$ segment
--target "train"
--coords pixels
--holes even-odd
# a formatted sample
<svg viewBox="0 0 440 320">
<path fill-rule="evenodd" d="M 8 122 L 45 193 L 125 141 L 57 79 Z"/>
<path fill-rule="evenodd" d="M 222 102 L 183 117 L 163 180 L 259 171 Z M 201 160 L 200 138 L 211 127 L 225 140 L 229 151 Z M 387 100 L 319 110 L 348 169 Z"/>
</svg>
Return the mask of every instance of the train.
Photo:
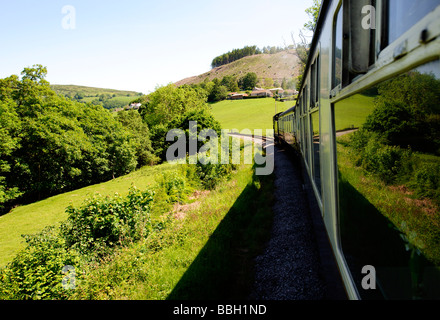
<svg viewBox="0 0 440 320">
<path fill-rule="evenodd" d="M 297 100 L 291 108 L 272 117 L 276 143 L 283 145 L 299 155 L 309 186 L 309 190 L 324 225 L 327 239 L 347 297 L 353 300 L 383 299 L 390 300 L 440 299 L 440 43 L 440 0 L 322 0 L 321 6 Z"/>
</svg>

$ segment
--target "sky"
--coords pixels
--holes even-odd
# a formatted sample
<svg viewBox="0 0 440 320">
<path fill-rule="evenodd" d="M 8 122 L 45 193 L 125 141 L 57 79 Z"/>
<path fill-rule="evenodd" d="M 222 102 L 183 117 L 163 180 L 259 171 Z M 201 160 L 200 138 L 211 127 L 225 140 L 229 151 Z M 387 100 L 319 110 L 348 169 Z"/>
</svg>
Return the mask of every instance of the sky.
<svg viewBox="0 0 440 320">
<path fill-rule="evenodd" d="M 209 71 L 212 59 L 235 48 L 242 48 L 247 45 L 255 45 L 260 48 L 267 46 L 281 46 L 292 44 L 291 33 L 297 35 L 309 19 L 304 10 L 312 5 L 313 0 L 224 0 L 220 1 L 202 0 L 165 0 L 157 1 L 143 0 L 107 1 L 97 0 L 0 0 L 0 79 L 15 74 L 20 75 L 22 70 L 35 64 L 46 66 L 48 70 L 47 80 L 52 84 L 71 84 L 141 92 L 145 94 L 152 92 L 158 87 Z"/>
</svg>

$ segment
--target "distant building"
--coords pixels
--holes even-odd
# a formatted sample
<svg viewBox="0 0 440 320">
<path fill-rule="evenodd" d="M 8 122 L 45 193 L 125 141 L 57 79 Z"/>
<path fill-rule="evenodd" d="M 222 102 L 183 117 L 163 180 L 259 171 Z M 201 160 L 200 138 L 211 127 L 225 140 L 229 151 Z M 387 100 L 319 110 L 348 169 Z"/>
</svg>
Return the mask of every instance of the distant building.
<svg viewBox="0 0 440 320">
<path fill-rule="evenodd" d="M 266 90 L 262 89 L 260 90 L 256 90 L 252 91 L 250 96 L 253 97 L 273 97 L 273 93 L 269 90 Z"/>
<path fill-rule="evenodd" d="M 229 94 L 229 99 L 232 100 L 239 100 L 243 99 L 248 96 L 247 94 L 243 93 L 236 93 L 234 92 Z"/>
<path fill-rule="evenodd" d="M 143 104 L 139 103 L 131 103 L 128 108 L 130 111 L 131 109 L 138 110 L 141 106 Z"/>
<path fill-rule="evenodd" d="M 274 89 L 269 89 L 269 91 L 273 94 L 278 94 L 276 93 L 280 94 L 284 93 L 284 89 L 282 88 L 272 88 Z"/>
</svg>

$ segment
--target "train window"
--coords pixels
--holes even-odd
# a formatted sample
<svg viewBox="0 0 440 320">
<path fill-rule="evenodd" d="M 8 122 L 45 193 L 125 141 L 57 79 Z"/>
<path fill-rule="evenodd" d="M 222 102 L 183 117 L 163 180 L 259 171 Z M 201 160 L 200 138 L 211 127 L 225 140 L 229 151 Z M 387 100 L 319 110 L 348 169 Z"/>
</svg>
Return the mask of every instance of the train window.
<svg viewBox="0 0 440 320">
<path fill-rule="evenodd" d="M 375 53 L 376 19 L 376 0 L 358 0 L 354 1 L 348 1 L 344 3 L 345 8 L 349 8 L 349 13 L 347 17 L 348 21 L 348 26 L 344 32 L 347 32 L 349 36 L 347 41 L 348 49 L 350 53 L 348 57 L 349 80 L 351 81 L 359 75 L 367 73 L 369 69 L 369 67 L 375 63 Z"/>
<path fill-rule="evenodd" d="M 342 72 L 343 66 L 342 61 L 343 39 L 343 10 L 342 5 L 338 11 L 334 27 L 333 62 L 333 88 L 335 88 L 342 84 Z"/>
<path fill-rule="evenodd" d="M 304 116 L 303 118 L 304 136 L 304 158 L 306 163 L 309 164 L 309 125 L 308 116 Z"/>
<path fill-rule="evenodd" d="M 440 115 L 440 61 L 436 60 L 402 74 L 334 104 L 334 125 L 336 129 L 336 153 L 338 173 L 338 204 L 341 245 L 345 258 L 362 299 L 440 299 L 440 197 Z M 376 269 L 376 290 L 367 290 L 363 284 L 362 268 L 369 265 Z"/>
<path fill-rule="evenodd" d="M 312 143 L 313 165 L 313 178 L 315 182 L 316 187 L 320 196 L 321 192 L 320 163 L 320 119 L 319 110 L 312 113 L 311 118 L 311 129 Z"/>
<path fill-rule="evenodd" d="M 386 8 L 388 19 L 388 45 L 394 41 L 407 31 L 416 23 L 439 5 L 439 0 L 420 0 L 416 1 L 410 0 L 388 0 L 387 3 L 388 7 Z"/>
<path fill-rule="evenodd" d="M 304 107 L 303 124 L 304 132 L 303 139 L 304 157 L 306 161 L 307 165 L 309 162 L 309 133 L 308 129 L 309 125 L 308 116 L 308 110 L 307 108 L 309 99 L 308 94 L 308 86 L 305 86 L 303 92 L 304 93 L 303 100 Z"/>
<path fill-rule="evenodd" d="M 320 56 L 318 55 L 315 62 L 316 67 L 316 71 L 315 86 L 315 99 L 314 97 L 315 105 L 318 104 L 319 104 L 320 92 Z"/>
<path fill-rule="evenodd" d="M 311 69 L 311 108 L 313 108 L 317 106 L 319 102 L 319 94 L 320 90 L 319 85 L 319 56 L 317 56 L 317 57 L 313 63 Z"/>
<path fill-rule="evenodd" d="M 313 62 L 312 66 L 311 67 L 311 84 L 310 88 L 311 92 L 311 100 L 310 106 L 312 109 L 315 105 L 315 94 L 316 88 L 315 84 L 316 80 L 316 62 Z"/>
</svg>

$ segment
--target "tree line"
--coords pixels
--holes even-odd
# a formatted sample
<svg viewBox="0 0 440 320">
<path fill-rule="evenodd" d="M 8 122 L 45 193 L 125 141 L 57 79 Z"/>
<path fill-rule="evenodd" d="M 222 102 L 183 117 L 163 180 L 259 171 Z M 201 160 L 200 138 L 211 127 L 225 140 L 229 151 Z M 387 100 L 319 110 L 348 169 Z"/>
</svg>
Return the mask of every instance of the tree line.
<svg viewBox="0 0 440 320">
<path fill-rule="evenodd" d="M 233 50 L 216 57 L 212 60 L 211 67 L 214 68 L 230 63 L 245 57 L 254 55 L 259 54 L 275 54 L 279 52 L 284 51 L 289 48 L 284 48 L 272 46 L 268 46 L 261 49 L 256 46 L 246 46 L 241 49 L 233 49 Z"/>
<path fill-rule="evenodd" d="M 168 130 L 176 128 L 187 130 L 190 121 L 197 121 L 201 130 L 205 128 L 220 128 L 219 124 L 214 118 L 207 103 L 226 99 L 228 92 L 243 90 L 251 90 L 259 83 L 256 73 L 249 73 L 242 77 L 226 76 L 221 79 L 207 80 L 197 85 L 176 87 L 172 84 L 157 88 L 155 92 L 138 98 L 132 102 L 141 102 L 142 106 L 139 110 L 121 111 L 115 115 L 101 105 L 80 102 L 56 93 L 45 79 L 48 70 L 39 64 L 23 70 L 21 77 L 14 75 L 0 80 L 0 214 L 5 213 L 16 204 L 28 203 L 60 193 L 109 180 L 126 174 L 143 166 L 156 164 L 166 160 L 166 151 L 171 143 L 165 139 Z"/>
<path fill-rule="evenodd" d="M 158 159 L 153 154 L 148 128 L 138 113 L 120 113 L 115 117 L 100 105 L 78 102 L 57 94 L 45 79 L 48 70 L 39 64 L 23 70 L 21 80 L 16 74 L 0 80 L 0 210 L 6 210 L 16 202 L 31 202 L 51 195 L 108 180 L 125 174 L 147 164 L 155 163 Z"/>
</svg>

